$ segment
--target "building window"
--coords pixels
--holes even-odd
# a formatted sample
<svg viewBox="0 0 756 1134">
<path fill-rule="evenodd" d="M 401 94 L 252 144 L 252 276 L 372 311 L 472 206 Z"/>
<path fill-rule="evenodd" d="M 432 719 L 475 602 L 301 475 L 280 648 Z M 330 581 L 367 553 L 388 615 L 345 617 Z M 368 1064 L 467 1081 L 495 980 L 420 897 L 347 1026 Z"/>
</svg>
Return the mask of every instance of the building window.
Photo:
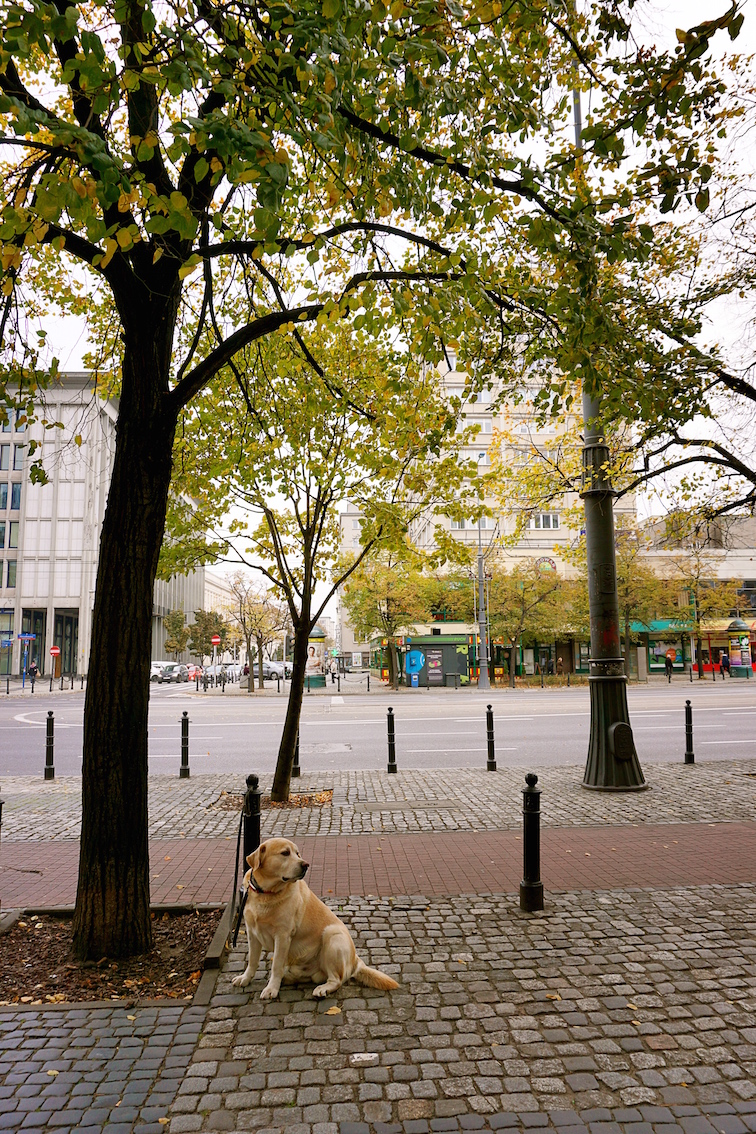
<svg viewBox="0 0 756 1134">
<path fill-rule="evenodd" d="M 485 389 L 477 393 L 474 399 L 475 403 L 482 404 L 490 404 L 491 400 L 491 390 Z"/>
<path fill-rule="evenodd" d="M 9 469 L 10 445 L 8 444 L 0 445 L 0 470 L 5 471 Z"/>
<path fill-rule="evenodd" d="M 9 413 L 6 421 L 5 419 L 2 424 L 2 432 L 7 433 L 11 431 L 11 422 L 10 415 L 9 411 L 5 411 Z"/>
<path fill-rule="evenodd" d="M 540 529 L 555 530 L 559 528 L 559 513 L 537 513 L 530 518 L 529 525 L 530 529 Z"/>
<path fill-rule="evenodd" d="M 5 545 L 5 533 L 6 525 L 4 521 L 0 521 L 0 549 L 3 549 Z"/>
<path fill-rule="evenodd" d="M 360 526 L 361 522 L 359 518 L 353 518 L 352 521 L 352 528 L 357 530 Z"/>
<path fill-rule="evenodd" d="M 8 497 L 8 485 L 6 481 L 5 483 L 0 483 L 0 511 L 5 511 L 7 507 Z"/>
<path fill-rule="evenodd" d="M 26 430 L 27 422 L 25 411 L 17 411 L 16 416 L 16 432 L 23 432 Z"/>
<path fill-rule="evenodd" d="M 11 484 L 11 505 L 10 503 L 11 510 L 20 510 L 21 492 L 21 482 L 15 482 Z"/>
<path fill-rule="evenodd" d="M 451 522 L 451 530 L 465 530 L 465 519 L 455 520 L 453 519 Z"/>
<path fill-rule="evenodd" d="M 19 521 L 11 521 L 9 525 L 9 532 L 8 547 L 14 549 L 18 547 Z"/>
<path fill-rule="evenodd" d="M 17 560 L 9 560 L 7 563 L 7 588 L 15 588 L 16 584 L 16 574 Z"/>
<path fill-rule="evenodd" d="M 14 471 L 19 471 L 23 470 L 25 445 L 14 445 L 14 463 L 13 465 Z"/>
</svg>

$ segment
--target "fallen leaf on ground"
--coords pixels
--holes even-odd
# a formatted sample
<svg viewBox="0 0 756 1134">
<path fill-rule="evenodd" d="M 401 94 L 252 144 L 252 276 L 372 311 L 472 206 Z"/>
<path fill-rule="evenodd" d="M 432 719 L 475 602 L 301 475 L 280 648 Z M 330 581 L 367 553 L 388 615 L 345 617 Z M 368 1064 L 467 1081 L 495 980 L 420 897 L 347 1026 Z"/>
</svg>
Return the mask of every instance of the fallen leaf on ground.
<svg viewBox="0 0 756 1134">
<path fill-rule="evenodd" d="M 552 1000 L 561 1001 L 561 996 L 557 993 L 547 993 L 545 998 Z"/>
<path fill-rule="evenodd" d="M 341 1014 L 341 1009 L 337 1006 L 333 1006 L 327 1010 L 325 1014 L 332 1015 Z"/>
<path fill-rule="evenodd" d="M 58 1075 L 59 1071 L 55 1069 L 49 1069 L 47 1072 L 48 1075 L 53 1077 Z"/>
</svg>

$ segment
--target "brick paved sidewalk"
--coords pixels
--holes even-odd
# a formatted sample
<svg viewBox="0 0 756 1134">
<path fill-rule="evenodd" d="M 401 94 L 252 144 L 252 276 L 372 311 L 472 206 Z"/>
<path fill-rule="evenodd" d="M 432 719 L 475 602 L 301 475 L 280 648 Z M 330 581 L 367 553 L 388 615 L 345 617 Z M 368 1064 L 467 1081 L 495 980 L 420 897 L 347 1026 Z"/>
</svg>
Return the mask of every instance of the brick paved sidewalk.
<svg viewBox="0 0 756 1134">
<path fill-rule="evenodd" d="M 229 979 L 245 965 L 242 950 L 235 951 L 218 983 L 192 1069 L 171 1109 L 170 1134 L 198 1131 L 256 1129 L 267 1134 L 419 1134 L 437 1131 L 546 1129 L 566 1134 L 739 1134 L 756 1131 L 756 887 L 715 887 L 664 892 L 613 890 L 596 897 L 582 892 L 552 898 L 542 915 L 522 915 L 514 897 L 414 899 L 354 899 L 337 905 L 366 961 L 396 975 L 401 987 L 390 994 L 349 984 L 325 1001 L 314 1001 L 307 988 L 285 988 L 277 1002 L 260 1001 L 267 961 L 248 990 L 235 990 Z M 221 1079 L 219 1067 L 235 1068 Z"/>
<path fill-rule="evenodd" d="M 756 825 L 748 823 L 686 824 L 604 828 L 553 828 L 542 831 L 542 877 L 547 890 L 609 889 L 618 886 L 662 888 L 756 882 Z M 310 836 L 299 840 L 300 851 L 311 864 L 309 883 L 322 896 L 429 894 L 434 896 L 517 891 L 523 873 L 520 833 L 483 831 L 374 836 Z M 151 840 L 151 895 L 153 903 L 203 903 L 228 901 L 232 887 L 236 842 L 229 839 Z M 78 869 L 78 844 L 69 840 L 36 844 L 4 841 L 0 847 L 0 900 L 4 908 L 44 908 L 74 905 Z"/>
<path fill-rule="evenodd" d="M 377 834 L 433 831 L 520 830 L 524 768 L 502 768 L 490 774 L 481 769 L 400 770 L 395 776 L 380 770 L 305 773 L 291 785 L 294 792 L 333 790 L 332 806 L 263 811 L 263 831 L 298 839 L 308 835 Z M 612 796 L 582 789 L 583 766 L 565 765 L 536 770 L 542 790 L 542 826 L 548 827 L 756 821 L 756 759 L 737 759 L 706 762 L 650 765 L 643 769 L 651 790 Z M 199 838 L 236 837 L 239 804 L 227 810 L 222 793 L 243 793 L 244 776 L 211 774 L 180 780 L 178 776 L 158 775 L 149 779 L 149 834 L 152 839 L 180 836 Z M 0 788 L 4 800 L 3 840 L 78 840 L 81 811 L 81 777 L 62 777 L 50 782 L 31 777 L 3 777 Z M 266 792 L 270 787 L 270 776 L 259 785 Z"/>
</svg>

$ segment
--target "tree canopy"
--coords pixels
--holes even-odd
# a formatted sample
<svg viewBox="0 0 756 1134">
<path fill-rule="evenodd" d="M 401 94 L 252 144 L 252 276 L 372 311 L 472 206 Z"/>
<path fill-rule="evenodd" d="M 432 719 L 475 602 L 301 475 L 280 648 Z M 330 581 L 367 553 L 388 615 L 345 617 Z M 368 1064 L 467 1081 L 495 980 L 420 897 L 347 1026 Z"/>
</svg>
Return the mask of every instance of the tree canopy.
<svg viewBox="0 0 756 1134">
<path fill-rule="evenodd" d="M 0 249 L 2 277 L 0 402 L 44 417 L 41 389 L 56 372 L 39 340 L 39 317 L 55 310 L 86 314 L 97 375 L 119 392 L 117 442 L 100 547 L 89 664 L 102 678 L 87 689 L 84 730 L 82 838 L 74 940 L 79 957 L 140 951 L 150 942 L 147 828 L 147 723 L 152 590 L 164 530 L 175 433 L 185 407 L 223 370 L 230 382 L 239 351 L 307 323 L 346 320 L 369 337 L 392 330 L 410 355 L 436 363 L 454 346 L 477 382 L 508 365 L 522 336 L 564 344 L 558 366 L 600 385 L 610 356 L 615 377 L 644 340 L 618 334 L 632 299 L 638 329 L 650 289 L 598 292 L 595 262 L 642 264 L 665 234 L 640 216 L 649 200 L 670 211 L 683 198 L 704 207 L 716 132 L 723 127 L 722 82 L 707 60 L 711 37 L 722 27 L 736 35 L 741 19 L 735 4 L 725 16 L 685 32 L 672 52 L 637 47 L 622 9 L 611 0 L 598 0 L 578 15 L 571 6 L 468 1 L 356 4 L 349 0 L 304 0 L 300 3 L 125 0 L 13 0 L 4 5 L 0 60 Z M 647 415 L 663 415 L 681 396 L 681 377 L 660 347 L 645 372 L 625 384 Z M 583 131 L 586 160 L 579 159 L 565 129 L 575 85 L 601 90 Z M 684 406 L 695 403 L 703 376 L 685 385 Z M 648 382 L 652 362 L 658 363 L 659 383 Z"/>
</svg>

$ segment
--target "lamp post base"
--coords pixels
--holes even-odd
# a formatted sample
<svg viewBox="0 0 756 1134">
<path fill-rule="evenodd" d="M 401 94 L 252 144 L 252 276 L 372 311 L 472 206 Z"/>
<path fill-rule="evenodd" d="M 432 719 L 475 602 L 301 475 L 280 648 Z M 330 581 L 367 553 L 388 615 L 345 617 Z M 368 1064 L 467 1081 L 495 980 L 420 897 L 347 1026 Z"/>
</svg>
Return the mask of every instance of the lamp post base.
<svg viewBox="0 0 756 1134">
<path fill-rule="evenodd" d="M 644 779 L 636 751 L 629 716 L 626 691 L 627 679 L 623 671 L 623 659 L 591 661 L 591 672 L 589 678 L 591 719 L 588 754 L 582 787 L 591 790 L 621 792 L 646 790 L 649 786 Z"/>
</svg>

